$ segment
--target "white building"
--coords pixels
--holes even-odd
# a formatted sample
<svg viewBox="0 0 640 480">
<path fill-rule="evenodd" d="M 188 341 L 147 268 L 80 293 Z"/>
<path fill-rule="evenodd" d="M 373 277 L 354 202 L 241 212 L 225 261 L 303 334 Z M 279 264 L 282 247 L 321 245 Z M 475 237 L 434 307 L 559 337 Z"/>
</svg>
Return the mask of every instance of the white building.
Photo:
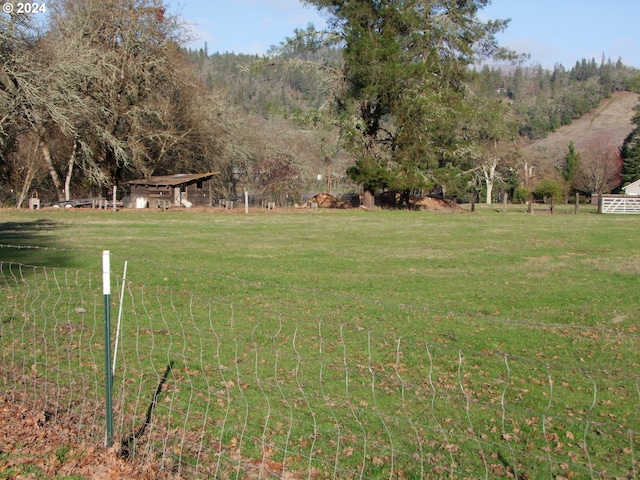
<svg viewBox="0 0 640 480">
<path fill-rule="evenodd" d="M 633 182 L 622 188 L 626 195 L 636 196 L 640 196 L 640 179 Z"/>
</svg>

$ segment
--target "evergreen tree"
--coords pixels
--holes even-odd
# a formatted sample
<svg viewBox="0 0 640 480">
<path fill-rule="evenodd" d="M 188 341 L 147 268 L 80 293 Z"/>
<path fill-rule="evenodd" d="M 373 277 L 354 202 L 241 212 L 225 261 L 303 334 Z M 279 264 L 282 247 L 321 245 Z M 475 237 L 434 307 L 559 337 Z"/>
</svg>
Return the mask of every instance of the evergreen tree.
<svg viewBox="0 0 640 480">
<path fill-rule="evenodd" d="M 600 65 L 598 82 L 600 87 L 600 91 L 601 95 L 605 98 L 609 98 L 611 96 L 613 89 L 613 79 L 612 77 L 613 65 L 610 59 L 605 62 L 604 54 Z"/>
<path fill-rule="evenodd" d="M 571 141 L 568 146 L 569 151 L 567 153 L 564 158 L 565 162 L 561 168 L 558 168 L 565 184 L 565 194 L 567 197 L 570 192 L 579 169 L 580 155 L 576 150 L 573 141 Z"/>
<path fill-rule="evenodd" d="M 632 121 L 636 126 L 634 130 L 627 136 L 623 145 L 621 154 L 623 159 L 623 170 L 621 177 L 624 184 L 628 184 L 640 179 L 640 111 L 639 109 Z"/>
<path fill-rule="evenodd" d="M 488 4 L 488 0 L 472 0 L 463 2 L 444 0 L 362 0 L 304 0 L 327 14 L 332 31 L 330 38 L 344 46 L 343 87 L 335 96 L 343 136 L 357 161 L 348 172 L 352 179 L 361 183 L 369 194 L 378 189 L 391 189 L 405 192 L 427 185 L 430 170 L 462 156 L 461 151 L 469 145 L 463 129 L 469 123 L 460 119 L 474 117 L 465 84 L 471 72 L 469 68 L 479 55 L 509 57 L 512 53 L 497 46 L 495 34 L 506 27 L 507 21 L 483 21 L 478 18 L 478 11 Z"/>
</svg>

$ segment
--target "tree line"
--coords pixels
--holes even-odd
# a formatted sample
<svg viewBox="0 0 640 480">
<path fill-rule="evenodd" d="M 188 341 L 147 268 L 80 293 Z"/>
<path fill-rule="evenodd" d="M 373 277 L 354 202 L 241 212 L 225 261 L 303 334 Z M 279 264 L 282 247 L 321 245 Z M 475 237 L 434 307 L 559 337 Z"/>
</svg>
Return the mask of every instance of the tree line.
<svg viewBox="0 0 640 480">
<path fill-rule="evenodd" d="M 328 32 L 298 31 L 276 52 L 290 61 L 296 58 L 295 68 L 286 68 L 287 62 L 280 62 L 266 77 L 244 76 L 233 61 L 234 54 L 216 54 L 203 60 L 203 51 L 191 53 L 199 57 L 200 70 L 211 79 L 211 72 L 232 88 L 234 98 L 247 109 L 268 116 L 275 113 L 299 120 L 302 125 L 319 125 L 318 102 L 325 109 L 334 108 L 323 122 L 339 128 L 343 145 L 356 162 L 348 171 L 352 179 L 372 192 L 399 192 L 399 202 L 411 192 L 430 192 L 469 201 L 473 196 L 491 200 L 496 185 L 512 198 L 525 199 L 532 193 L 541 198 L 547 197 L 550 190 L 566 197 L 577 191 L 589 194 L 611 190 L 619 178 L 617 153 L 595 144 L 588 148 L 594 151 L 580 157 L 579 174 L 570 182 L 559 173 L 567 166 L 561 158 L 539 187 L 531 185 L 524 171 L 527 163 L 519 147 L 523 141 L 539 139 L 593 110 L 606 98 L 619 91 L 640 91 L 640 76 L 637 70 L 603 56 L 601 61 L 582 59 L 569 69 L 557 63 L 552 70 L 524 66 L 524 57 L 499 49 L 492 36 L 507 23 L 474 24 L 475 31 L 468 34 L 468 43 L 448 44 L 455 53 L 467 52 L 454 58 L 451 52 L 432 50 L 440 42 L 448 42 L 445 31 L 439 29 L 442 19 L 453 20 L 450 31 L 464 31 L 484 2 L 473 2 L 465 9 L 458 6 L 454 16 L 446 2 L 431 2 L 431 15 L 424 16 L 424 2 L 365 2 L 357 7 L 344 2 L 308 2 L 324 10 L 337 27 Z M 340 122 L 348 111 L 351 120 L 362 115 L 362 103 L 356 103 L 354 85 L 362 84 L 368 103 L 376 102 L 372 123 L 378 130 L 374 133 Z M 444 83 L 419 84 L 430 75 L 442 78 L 439 71 L 445 64 L 448 77 Z M 339 72 L 330 88 L 325 87 L 317 72 L 332 73 Z M 613 165 L 613 173 L 606 171 L 607 180 L 590 180 L 594 169 L 608 170 Z M 378 150 L 357 148 L 352 140 L 366 141 L 366 136 Z M 407 117 L 407 112 L 417 112 L 421 102 L 430 109 L 428 115 Z M 504 57 L 513 62 L 498 67 L 492 62 Z M 431 48 L 429 58 L 411 49 Z M 350 64 L 346 52 L 357 52 L 358 56 Z M 415 137 L 403 123 L 407 121 L 415 127 Z M 351 72 L 358 72 L 358 76 L 344 77 Z M 437 113 L 450 112 L 450 119 Z M 428 92 L 432 93 L 432 102 L 428 104 Z M 423 32 L 435 32 L 430 38 Z M 380 133 L 380 142 L 372 141 Z M 396 137 L 394 130 L 404 135 Z"/>
<path fill-rule="evenodd" d="M 621 58 L 615 62 L 603 56 L 599 64 L 595 59 L 577 61 L 570 70 L 557 63 L 552 70 L 546 70 L 539 66 L 535 67 L 518 66 L 505 70 L 485 66 L 480 73 L 479 85 L 491 86 L 494 92 L 503 95 L 511 101 L 518 118 L 520 136 L 533 140 L 545 137 L 549 133 L 581 117 L 598 106 L 602 100 L 619 91 L 640 91 L 640 77 L 638 71 L 623 64 Z"/>
<path fill-rule="evenodd" d="M 171 14 L 163 0 L 50 0 L 46 24 L 39 24 L 37 15 L 0 14 L 0 203 L 21 207 L 27 198 L 36 195 L 51 201 L 105 194 L 113 186 L 124 186 L 128 180 L 166 174 L 216 171 L 216 187 L 221 195 L 233 195 L 236 189 L 253 182 L 261 161 L 273 165 L 287 163 L 303 178 L 302 165 L 316 148 L 309 136 L 289 128 L 278 120 L 267 123 L 260 117 L 245 114 L 222 89 L 206 88 L 184 46 L 188 38 L 181 19 Z M 260 185 L 267 193 L 276 194 L 282 183 L 278 178 Z M 287 188 L 294 194 L 300 187 L 297 180 L 287 179 Z"/>
<path fill-rule="evenodd" d="M 311 188 L 318 172 L 342 173 L 362 188 L 369 203 L 380 192 L 397 192 L 397 206 L 404 206 L 410 194 L 430 192 L 461 199 L 482 196 L 491 201 L 495 184 L 511 185 L 513 190 L 525 182 L 516 168 L 521 138 L 538 138 L 587 112 L 614 91 L 640 89 L 639 73 L 619 62 L 583 60 L 568 71 L 558 64 L 552 72 L 522 67 L 523 56 L 499 46 L 494 36 L 509 25 L 505 20 L 480 21 L 478 14 L 487 0 L 460 2 L 436 0 L 304 1 L 322 11 L 330 21 L 328 31 L 298 30 L 263 57 L 185 49 L 189 37 L 179 16 L 172 15 L 163 0 L 49 0 L 47 22 L 39 25 L 37 16 L 0 13 L 0 203 L 20 206 L 33 194 L 53 201 L 101 194 L 132 179 L 165 174 L 216 171 L 216 188 L 221 196 L 234 196 L 238 189 L 251 189 L 281 203 L 298 198 Z M 508 70 L 488 67 L 495 60 L 512 61 L 517 67 Z"/>
</svg>

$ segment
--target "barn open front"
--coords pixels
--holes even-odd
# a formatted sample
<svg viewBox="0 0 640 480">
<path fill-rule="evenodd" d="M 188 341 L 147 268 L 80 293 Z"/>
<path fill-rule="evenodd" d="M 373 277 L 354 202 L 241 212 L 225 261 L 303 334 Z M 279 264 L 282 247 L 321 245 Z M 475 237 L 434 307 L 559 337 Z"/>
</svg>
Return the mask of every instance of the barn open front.
<svg viewBox="0 0 640 480">
<path fill-rule="evenodd" d="M 167 209 L 175 207 L 189 208 L 194 207 L 208 207 L 212 205 L 212 179 L 217 173 L 211 172 L 200 174 L 180 174 L 165 176 L 154 176 L 146 179 L 136 180 L 128 182 L 131 191 L 129 207 L 142 208 L 162 208 Z"/>
</svg>

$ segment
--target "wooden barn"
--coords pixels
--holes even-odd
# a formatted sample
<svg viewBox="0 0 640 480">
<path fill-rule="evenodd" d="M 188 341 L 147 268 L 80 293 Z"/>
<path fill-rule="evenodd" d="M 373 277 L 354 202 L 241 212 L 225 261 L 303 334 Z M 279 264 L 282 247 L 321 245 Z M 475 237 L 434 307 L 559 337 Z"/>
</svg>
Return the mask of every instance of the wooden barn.
<svg viewBox="0 0 640 480">
<path fill-rule="evenodd" d="M 131 206 L 137 208 L 160 208 L 204 206 L 211 206 L 212 188 L 211 178 L 217 173 L 211 172 L 200 174 L 179 174 L 167 176 L 156 176 L 145 179 L 127 182 L 131 189 Z"/>
</svg>

